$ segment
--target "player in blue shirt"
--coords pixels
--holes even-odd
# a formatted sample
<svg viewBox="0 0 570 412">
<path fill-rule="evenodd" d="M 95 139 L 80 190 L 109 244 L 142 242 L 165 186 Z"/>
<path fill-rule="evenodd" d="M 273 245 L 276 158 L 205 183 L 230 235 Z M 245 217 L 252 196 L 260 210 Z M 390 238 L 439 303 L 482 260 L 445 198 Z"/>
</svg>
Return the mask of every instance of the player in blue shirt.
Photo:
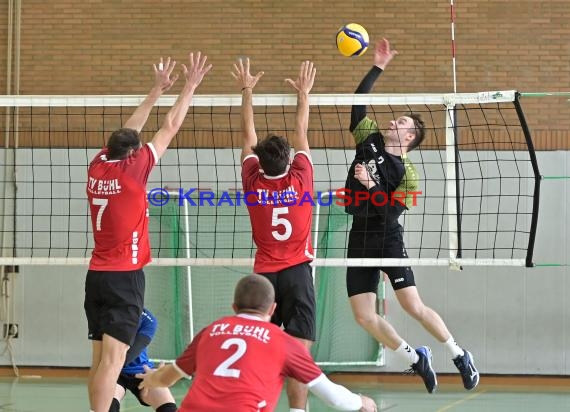
<svg viewBox="0 0 570 412">
<path fill-rule="evenodd" d="M 176 412 L 177 408 L 173 395 L 168 388 L 153 388 L 144 393 L 138 389 L 138 385 L 142 380 L 134 376 L 139 373 L 144 373 L 144 366 L 154 367 L 147 354 L 147 348 L 155 334 L 158 325 L 157 320 L 151 312 L 145 308 L 142 313 L 135 339 L 127 353 L 125 364 L 119 376 L 111 406 L 109 412 L 120 412 L 120 403 L 128 390 L 136 397 L 142 405 L 151 407 L 158 412 Z"/>
</svg>

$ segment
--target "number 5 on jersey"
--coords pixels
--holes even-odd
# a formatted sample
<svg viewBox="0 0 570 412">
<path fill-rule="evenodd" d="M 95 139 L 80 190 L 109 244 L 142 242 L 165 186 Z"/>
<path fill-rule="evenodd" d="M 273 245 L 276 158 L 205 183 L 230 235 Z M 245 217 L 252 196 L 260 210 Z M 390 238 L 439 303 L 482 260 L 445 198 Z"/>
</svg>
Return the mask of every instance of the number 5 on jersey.
<svg viewBox="0 0 570 412">
<path fill-rule="evenodd" d="M 290 238 L 292 233 L 292 226 L 289 220 L 284 217 L 279 216 L 289 214 L 288 207 L 281 207 L 273 209 L 271 226 L 274 227 L 284 226 L 284 233 L 282 233 L 278 230 L 273 230 L 272 234 L 275 239 L 279 241 L 284 241 Z"/>
</svg>

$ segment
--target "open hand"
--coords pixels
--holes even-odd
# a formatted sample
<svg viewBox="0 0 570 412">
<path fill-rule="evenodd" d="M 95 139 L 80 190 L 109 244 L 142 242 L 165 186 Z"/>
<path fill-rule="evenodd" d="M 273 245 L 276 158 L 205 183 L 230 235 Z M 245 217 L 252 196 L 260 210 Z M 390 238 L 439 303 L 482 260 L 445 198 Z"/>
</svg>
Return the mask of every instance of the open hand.
<svg viewBox="0 0 570 412">
<path fill-rule="evenodd" d="M 253 77 L 250 73 L 250 63 L 249 58 L 245 58 L 245 66 L 241 57 L 233 66 L 232 76 L 237 80 L 238 85 L 242 90 L 246 88 L 253 89 L 256 85 L 259 79 L 263 76 L 264 72 L 263 71 L 259 72 Z"/>
<path fill-rule="evenodd" d="M 285 81 L 291 85 L 295 89 L 299 92 L 308 94 L 313 86 L 316 74 L 316 69 L 311 61 L 303 61 L 300 67 L 298 78 L 294 81 L 291 79 L 285 79 Z"/>
<path fill-rule="evenodd" d="M 361 395 L 363 407 L 359 410 L 362 412 L 377 412 L 377 406 L 374 400 L 368 397 Z"/>
<path fill-rule="evenodd" d="M 192 52 L 189 53 L 189 62 L 190 68 L 183 64 L 183 72 L 186 79 L 186 83 L 194 87 L 196 87 L 200 84 L 204 77 L 212 68 L 212 64 L 206 65 L 207 57 L 206 55 L 202 56 L 199 50 L 196 55 Z"/>
<path fill-rule="evenodd" d="M 147 365 L 143 365 L 144 373 L 142 374 L 136 374 L 135 377 L 142 380 L 141 381 L 138 386 L 140 390 L 142 396 L 147 396 L 149 389 L 153 387 L 152 382 L 153 375 L 157 369 L 153 369 L 148 367 Z"/>
<path fill-rule="evenodd" d="M 374 55 L 374 65 L 384 70 L 390 62 L 398 53 L 396 50 L 392 50 L 389 41 L 384 38 L 377 42 L 375 46 Z"/>
<path fill-rule="evenodd" d="M 169 56 L 164 63 L 162 56 L 159 64 L 153 64 L 155 75 L 155 87 L 160 88 L 161 92 L 164 92 L 170 89 L 174 83 L 175 83 L 179 76 L 178 74 L 171 76 L 176 64 L 176 61 L 173 61 Z"/>
</svg>

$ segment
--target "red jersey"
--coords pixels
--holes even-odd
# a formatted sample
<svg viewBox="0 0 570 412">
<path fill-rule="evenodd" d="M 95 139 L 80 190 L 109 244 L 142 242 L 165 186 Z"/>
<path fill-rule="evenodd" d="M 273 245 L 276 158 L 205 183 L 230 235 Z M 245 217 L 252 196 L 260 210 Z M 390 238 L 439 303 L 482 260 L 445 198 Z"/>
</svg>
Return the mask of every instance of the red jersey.
<svg viewBox="0 0 570 412">
<path fill-rule="evenodd" d="M 308 384 L 321 376 L 322 372 L 315 363 L 307 349 L 298 341 L 284 332 L 277 326 L 252 315 L 241 314 L 220 319 L 203 329 L 175 362 L 175 367 L 181 372 L 189 376 L 194 375 L 193 383 L 180 407 L 179 412 L 200 411 L 217 412 L 226 411 L 239 412 L 272 411 L 276 408 L 285 378 L 289 376 Z"/>
<path fill-rule="evenodd" d="M 257 155 L 250 155 L 245 158 L 242 165 L 242 182 L 245 195 L 252 192 L 256 194 L 257 205 L 249 205 L 254 203 L 254 195 L 247 196 L 253 239 L 257 247 L 255 258 L 254 273 L 270 273 L 279 271 L 313 259 L 313 250 L 311 241 L 313 194 L 313 166 L 310 158 L 307 153 L 301 151 L 296 153 L 288 173 L 274 177 L 264 175 L 260 170 L 259 161 Z"/>
<path fill-rule="evenodd" d="M 159 159 L 151 143 L 148 143 L 132 155 L 122 160 L 106 160 L 108 149 L 104 149 L 95 156 L 88 169 L 87 197 L 89 202 L 95 245 L 90 262 L 89 269 L 103 271 L 127 271 L 140 269 L 151 260 L 148 230 L 148 203 L 146 193 L 146 186 L 149 174 Z"/>
</svg>

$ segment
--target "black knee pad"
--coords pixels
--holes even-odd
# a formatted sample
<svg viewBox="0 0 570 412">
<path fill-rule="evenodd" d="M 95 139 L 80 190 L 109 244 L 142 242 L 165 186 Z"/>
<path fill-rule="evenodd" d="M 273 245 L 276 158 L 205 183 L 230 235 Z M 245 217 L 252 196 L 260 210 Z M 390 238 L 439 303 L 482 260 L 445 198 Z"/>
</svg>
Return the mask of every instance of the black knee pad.
<svg viewBox="0 0 570 412">
<path fill-rule="evenodd" d="M 156 409 L 156 412 L 175 412 L 177 411 L 177 407 L 176 404 L 172 403 L 165 403 Z"/>
<path fill-rule="evenodd" d="M 109 411 L 110 412 L 120 412 L 120 402 L 115 398 L 113 398 Z"/>
</svg>

